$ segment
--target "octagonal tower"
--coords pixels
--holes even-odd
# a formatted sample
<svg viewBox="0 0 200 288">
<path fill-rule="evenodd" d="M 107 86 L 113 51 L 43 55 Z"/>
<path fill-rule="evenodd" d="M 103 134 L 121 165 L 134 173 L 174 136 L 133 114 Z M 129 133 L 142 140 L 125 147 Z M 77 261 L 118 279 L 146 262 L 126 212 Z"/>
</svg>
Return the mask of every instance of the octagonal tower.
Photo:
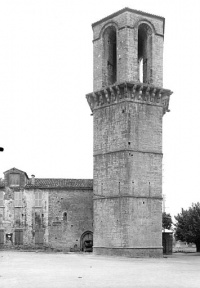
<svg viewBox="0 0 200 288">
<path fill-rule="evenodd" d="M 168 109 L 169 99 L 172 92 L 162 88 L 163 76 L 163 47 L 165 18 L 127 8 L 125 8 L 93 24 L 94 66 L 94 73 L 93 92 L 86 95 L 89 104 L 93 114 L 94 132 L 94 200 L 94 254 L 119 255 L 132 257 L 149 256 L 158 257 L 162 255 L 162 129 L 162 117 Z"/>
</svg>

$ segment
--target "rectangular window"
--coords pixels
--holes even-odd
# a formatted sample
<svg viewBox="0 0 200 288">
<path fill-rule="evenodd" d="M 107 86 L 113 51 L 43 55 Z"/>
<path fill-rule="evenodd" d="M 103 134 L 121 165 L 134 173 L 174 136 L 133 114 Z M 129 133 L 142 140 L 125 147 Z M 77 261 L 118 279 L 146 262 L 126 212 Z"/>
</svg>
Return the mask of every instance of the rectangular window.
<svg viewBox="0 0 200 288">
<path fill-rule="evenodd" d="M 21 191 L 19 192 L 14 192 L 14 195 L 15 207 L 22 207 L 22 192 Z"/>
<path fill-rule="evenodd" d="M 4 192 L 2 191 L 0 191 L 0 207 L 3 207 L 4 205 Z"/>
<path fill-rule="evenodd" d="M 23 230 L 15 230 L 15 245 L 23 245 Z"/>
<path fill-rule="evenodd" d="M 9 176 L 9 180 L 10 186 L 19 186 L 20 184 L 20 174 L 15 173 L 11 173 Z"/>
<path fill-rule="evenodd" d="M 35 192 L 35 207 L 41 207 L 42 205 L 42 192 Z"/>
</svg>

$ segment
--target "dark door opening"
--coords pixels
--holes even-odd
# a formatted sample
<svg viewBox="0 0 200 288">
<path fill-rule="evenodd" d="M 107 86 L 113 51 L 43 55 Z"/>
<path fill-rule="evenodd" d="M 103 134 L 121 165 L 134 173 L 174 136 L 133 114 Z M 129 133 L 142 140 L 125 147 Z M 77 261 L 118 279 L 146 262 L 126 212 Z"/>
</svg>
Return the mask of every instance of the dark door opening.
<svg viewBox="0 0 200 288">
<path fill-rule="evenodd" d="M 80 250 L 84 252 L 92 252 L 93 250 L 93 233 L 91 231 L 87 231 L 83 233 L 81 237 L 80 246 Z"/>
</svg>

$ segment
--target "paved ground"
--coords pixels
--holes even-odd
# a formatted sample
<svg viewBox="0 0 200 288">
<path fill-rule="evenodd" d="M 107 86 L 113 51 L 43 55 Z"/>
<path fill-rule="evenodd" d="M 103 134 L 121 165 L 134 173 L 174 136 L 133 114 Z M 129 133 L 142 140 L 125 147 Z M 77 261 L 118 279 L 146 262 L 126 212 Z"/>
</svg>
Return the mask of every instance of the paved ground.
<svg viewBox="0 0 200 288">
<path fill-rule="evenodd" d="M 0 251 L 0 288 L 74 288 L 85 287 L 90 288 L 103 287 L 124 288 L 128 287 L 133 288 L 171 287 L 175 288 L 184 287 L 189 288 L 200 287 L 200 254 L 191 253 L 185 254 L 176 253 L 171 257 L 159 259 L 124 258 L 95 256 L 91 254 L 72 254 L 32 252 Z"/>
</svg>

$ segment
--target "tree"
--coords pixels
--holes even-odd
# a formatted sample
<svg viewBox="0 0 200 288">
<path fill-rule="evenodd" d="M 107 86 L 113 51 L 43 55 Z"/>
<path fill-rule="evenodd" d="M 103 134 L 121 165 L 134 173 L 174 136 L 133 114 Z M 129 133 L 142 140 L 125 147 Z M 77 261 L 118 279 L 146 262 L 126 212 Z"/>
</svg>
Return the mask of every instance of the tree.
<svg viewBox="0 0 200 288">
<path fill-rule="evenodd" d="M 162 215 L 162 226 L 164 229 L 168 229 L 170 230 L 173 223 L 172 220 L 171 215 L 169 213 L 163 212 Z"/>
<path fill-rule="evenodd" d="M 182 209 L 182 212 L 178 214 L 175 218 L 177 222 L 175 225 L 176 227 L 175 238 L 178 240 L 184 241 L 188 243 L 194 243 L 196 244 L 197 252 L 200 252 L 200 204 L 199 202 L 195 204 L 193 203 L 191 208 L 190 206 L 188 210 L 186 210 Z"/>
</svg>

